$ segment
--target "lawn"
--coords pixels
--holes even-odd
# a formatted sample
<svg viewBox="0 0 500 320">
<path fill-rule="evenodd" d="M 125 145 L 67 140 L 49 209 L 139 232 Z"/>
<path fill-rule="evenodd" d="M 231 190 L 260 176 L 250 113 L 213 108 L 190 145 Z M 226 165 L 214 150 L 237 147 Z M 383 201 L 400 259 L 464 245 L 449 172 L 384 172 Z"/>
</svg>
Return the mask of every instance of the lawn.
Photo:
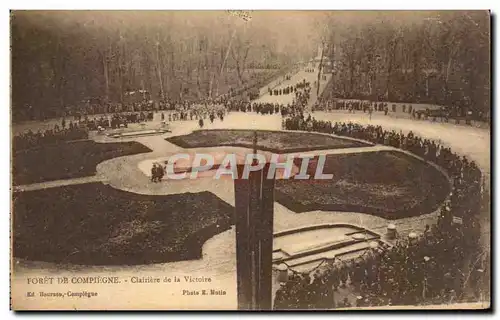
<svg viewBox="0 0 500 320">
<path fill-rule="evenodd" d="M 311 173 L 311 180 L 276 180 L 276 186 L 275 197 L 278 202 L 295 212 L 302 212 L 318 210 L 331 211 L 344 211 L 361 212 L 375 215 L 388 219 L 397 219 L 429 213 L 438 208 L 451 190 L 447 178 L 434 167 L 407 154 L 395 151 L 381 151 L 366 153 L 335 155 L 328 155 L 323 172 L 333 174 L 333 180 L 312 180 L 314 169 Z M 301 159 L 295 162 L 299 167 Z"/>
<path fill-rule="evenodd" d="M 163 196 L 141 195 L 118 190 L 101 183 L 90 183 L 85 184 L 18 193 L 14 193 L 13 236 L 13 253 L 14 257 L 37 261 L 91 265 L 133 265 L 166 262 L 201 258 L 201 249 L 204 242 L 211 237 L 228 229 L 233 222 L 233 207 L 223 201 L 210 192 L 190 193 Z"/>
<path fill-rule="evenodd" d="M 317 150 L 349 148 L 371 146 L 366 143 L 350 140 L 327 135 L 299 132 L 292 132 L 270 131 L 258 130 L 258 149 L 275 153 L 287 153 Z M 245 147 L 249 148 L 253 147 L 254 130 L 222 130 L 201 130 L 195 131 L 191 134 L 167 138 L 166 140 L 183 148 L 195 148 L 224 146 Z"/>
<path fill-rule="evenodd" d="M 19 151 L 13 154 L 12 163 L 13 185 L 19 185 L 36 183 L 54 180 L 76 178 L 94 175 L 96 172 L 96 165 L 103 161 L 118 157 L 142 153 L 151 152 L 151 150 L 140 143 L 134 142 L 99 143 L 89 140 L 85 140 L 48 145 L 26 150 Z"/>
</svg>

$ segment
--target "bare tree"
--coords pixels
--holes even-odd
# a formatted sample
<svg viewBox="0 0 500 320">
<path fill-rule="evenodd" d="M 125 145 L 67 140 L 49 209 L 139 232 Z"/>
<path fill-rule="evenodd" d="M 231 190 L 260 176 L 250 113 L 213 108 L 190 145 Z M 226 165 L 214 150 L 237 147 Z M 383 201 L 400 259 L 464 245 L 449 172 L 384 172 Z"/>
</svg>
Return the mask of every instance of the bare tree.
<svg viewBox="0 0 500 320">
<path fill-rule="evenodd" d="M 246 34 L 242 36 L 237 38 L 234 42 L 230 49 L 231 54 L 234 61 L 240 86 L 245 82 L 243 76 L 246 70 L 246 64 L 248 56 L 250 50 L 252 45 L 251 38 L 242 39 Z"/>
</svg>

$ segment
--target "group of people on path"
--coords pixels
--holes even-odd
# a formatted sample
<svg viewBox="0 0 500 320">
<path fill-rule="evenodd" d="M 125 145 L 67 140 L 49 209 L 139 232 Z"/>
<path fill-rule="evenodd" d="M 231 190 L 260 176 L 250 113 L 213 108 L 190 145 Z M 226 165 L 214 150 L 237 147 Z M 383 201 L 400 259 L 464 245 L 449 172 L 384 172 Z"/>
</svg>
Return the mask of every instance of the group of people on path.
<svg viewBox="0 0 500 320">
<path fill-rule="evenodd" d="M 407 134 L 385 130 L 379 126 L 367 126 L 351 123 L 333 123 L 306 117 L 302 114 L 284 119 L 284 128 L 290 130 L 307 130 L 352 137 L 407 150 L 443 168 L 453 181 L 450 197 L 441 208 L 436 227 L 427 226 L 425 232 L 412 243 L 401 238 L 394 247 L 378 252 L 370 259 L 359 259 L 340 263 L 322 273 L 310 274 L 296 274 L 284 283 L 276 295 L 275 308 L 280 309 L 349 307 L 351 303 L 344 301 L 339 302 L 337 290 L 340 285 L 345 287 L 348 282 L 351 292 L 358 294 L 354 306 L 407 305 L 438 304 L 468 301 L 477 301 L 489 295 L 487 282 L 490 278 L 488 264 L 489 252 L 480 248 L 480 213 L 486 211 L 489 196 L 484 187 L 481 171 L 475 163 L 432 140 L 422 139 L 411 132 Z M 467 265 L 466 261 L 476 261 L 475 265 Z"/>
<path fill-rule="evenodd" d="M 68 126 L 63 118 L 61 127 L 56 124 L 53 129 L 41 130 L 34 132 L 31 129 L 25 132 L 18 134 L 13 137 L 13 150 L 16 151 L 38 147 L 45 145 L 52 144 L 61 143 L 76 140 L 83 140 L 88 139 L 88 130 L 79 126 L 78 124 L 70 121 Z"/>
<path fill-rule="evenodd" d="M 473 301 L 487 295 L 487 281 L 489 272 L 487 268 L 488 254 L 481 256 L 475 266 L 469 271 L 462 271 L 461 265 L 465 255 L 464 249 L 470 240 L 460 226 L 447 224 L 432 228 L 428 226 L 425 233 L 413 240 L 401 239 L 393 247 L 382 249 L 369 249 L 360 257 L 353 260 L 343 261 L 339 259 L 325 270 L 318 269 L 308 274 L 292 273 L 287 281 L 282 283 L 276 294 L 274 305 L 274 309 L 323 309 L 396 305 L 419 305 L 455 303 L 461 301 Z M 471 296 L 465 292 L 466 280 L 471 282 Z M 351 301 L 345 296 L 349 291 L 351 296 Z"/>
<path fill-rule="evenodd" d="M 151 170 L 151 181 L 154 182 L 161 182 L 161 181 L 165 174 L 166 169 L 162 165 L 158 163 L 154 163 Z"/>
</svg>

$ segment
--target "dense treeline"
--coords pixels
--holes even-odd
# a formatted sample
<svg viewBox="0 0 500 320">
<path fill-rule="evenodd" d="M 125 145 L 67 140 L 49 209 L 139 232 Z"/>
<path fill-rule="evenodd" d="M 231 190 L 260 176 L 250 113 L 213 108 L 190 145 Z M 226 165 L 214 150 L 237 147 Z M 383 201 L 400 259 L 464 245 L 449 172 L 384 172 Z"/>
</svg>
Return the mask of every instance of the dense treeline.
<svg viewBox="0 0 500 320">
<path fill-rule="evenodd" d="M 152 100 L 169 99 L 197 99 L 216 96 L 266 77 L 287 65 L 298 60 L 300 55 L 309 56 L 311 51 L 305 44 L 292 51 L 291 46 L 297 47 L 296 39 L 310 39 L 302 25 L 294 20 L 287 23 L 270 13 L 252 13 L 253 19 L 245 19 L 225 11 L 188 12 L 172 11 L 110 11 L 14 11 L 11 16 L 12 78 L 12 99 L 14 119 L 25 118 L 26 113 L 56 115 L 57 111 L 69 105 L 76 105 L 86 99 L 98 98 L 108 103 L 124 103 L 129 91 L 147 91 Z M 290 32 L 298 28 L 299 32 Z"/>
<path fill-rule="evenodd" d="M 238 14 L 221 11 L 190 12 L 170 11 L 72 11 L 13 11 L 11 19 L 12 85 L 13 118 L 18 119 L 53 116 L 69 105 L 77 105 L 85 100 L 97 98 L 106 103 L 126 103 L 127 92 L 148 92 L 147 98 L 155 100 L 182 100 L 212 97 L 261 81 L 294 62 L 311 58 L 322 40 L 326 48 L 326 55 L 336 66 L 330 93 L 334 97 L 453 105 L 486 111 L 490 109 L 490 20 L 486 11 L 354 12 L 251 12 L 251 19 L 242 19 Z"/>
<path fill-rule="evenodd" d="M 330 94 L 337 97 L 400 102 L 432 103 L 477 110 L 490 111 L 490 21 L 488 11 L 424 11 L 419 12 L 358 12 L 354 13 L 334 12 L 330 14 L 328 31 L 324 40 L 328 48 L 329 56 L 336 65 L 336 72 Z"/>
</svg>

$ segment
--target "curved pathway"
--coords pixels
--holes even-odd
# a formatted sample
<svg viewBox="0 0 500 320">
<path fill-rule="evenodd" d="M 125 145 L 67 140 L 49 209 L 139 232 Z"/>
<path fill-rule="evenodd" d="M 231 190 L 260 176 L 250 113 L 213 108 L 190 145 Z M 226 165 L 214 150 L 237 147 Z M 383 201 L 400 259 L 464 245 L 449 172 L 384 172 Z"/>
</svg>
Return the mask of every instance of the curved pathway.
<svg viewBox="0 0 500 320">
<path fill-rule="evenodd" d="M 139 266 L 126 266 L 120 267 L 59 265 L 14 259 L 15 275 L 12 279 L 12 301 L 21 301 L 29 289 L 26 285 L 26 276 L 63 276 L 72 277 L 76 275 L 95 276 L 118 276 L 123 280 L 133 276 L 174 277 L 192 276 L 209 277 L 213 280 L 208 288 L 225 290 L 227 295 L 196 298 L 182 294 L 182 290 L 198 289 L 201 284 L 188 282 L 136 285 L 121 283 L 119 298 L 115 290 L 107 285 L 87 285 L 83 284 L 72 286 L 72 290 L 99 291 L 100 299 L 84 299 L 74 300 L 74 308 L 106 309 L 121 308 L 126 304 L 132 309 L 212 309 L 216 306 L 222 309 L 234 309 L 236 305 L 236 289 L 235 232 L 233 228 L 208 240 L 203 247 L 203 258 L 199 260 Z M 153 152 L 112 159 L 98 164 L 96 176 L 18 187 L 23 190 L 28 190 L 94 181 L 104 181 L 114 187 L 132 192 L 148 194 L 164 194 L 205 191 L 209 190 L 228 203 L 234 206 L 234 189 L 231 181 L 210 179 L 186 180 L 151 183 L 147 171 L 148 163 L 184 150 L 164 140 L 167 136 L 187 134 L 198 128 L 197 121 L 179 121 L 171 123 L 172 133 L 159 136 L 114 139 L 95 135 L 94 140 L 98 142 L 137 141 L 150 148 Z M 364 124 L 380 125 L 386 129 L 400 130 L 404 132 L 412 131 L 422 137 L 439 140 L 454 151 L 467 156 L 476 161 L 489 179 L 490 165 L 490 131 L 445 123 L 436 123 L 406 119 L 396 119 L 375 113 L 371 120 L 363 112 L 357 114 L 316 112 L 312 115 L 322 120 L 349 121 Z M 279 231 L 309 224 L 332 223 L 347 223 L 366 226 L 382 235 L 385 231 L 387 220 L 379 217 L 359 213 L 314 211 L 297 215 L 275 201 L 274 231 Z M 229 114 L 223 122 L 217 120 L 212 124 L 208 123 L 203 129 L 258 129 L 281 130 L 281 116 L 234 112 Z M 425 225 L 436 220 L 436 214 L 431 213 L 417 217 L 401 219 L 396 222 L 400 231 L 422 230 Z M 37 308 L 68 308 L 68 300 L 38 299 Z M 381 146 L 375 146 L 358 149 L 339 149 L 324 151 L 329 153 L 366 152 L 390 148 Z M 68 285 L 39 286 L 41 291 L 68 291 Z M 489 217 L 485 217 L 483 238 L 489 244 Z M 159 125 L 159 115 L 155 114 L 155 125 Z"/>
<path fill-rule="evenodd" d="M 491 143 L 490 130 L 476 127 L 449 123 L 432 122 L 427 120 L 395 119 L 391 117 L 387 117 L 380 113 L 374 113 L 370 121 L 368 114 L 361 112 L 353 114 L 338 112 L 316 112 L 311 114 L 318 119 L 343 122 L 352 122 L 367 125 L 379 125 L 388 130 L 392 130 L 401 131 L 407 133 L 410 131 L 421 137 L 438 141 L 443 145 L 451 148 L 452 151 L 467 157 L 471 160 L 475 161 L 480 168 L 483 174 L 487 191 L 491 190 L 491 160 L 490 156 L 491 148 Z M 491 213 L 487 213 L 482 217 L 481 224 L 482 243 L 485 248 L 489 247 L 491 240 Z"/>
<path fill-rule="evenodd" d="M 122 305 L 123 301 L 130 300 L 130 308 L 205 308 L 219 307 L 231 309 L 236 306 L 235 253 L 235 233 L 233 228 L 214 237 L 203 245 L 203 258 L 195 261 L 185 261 L 144 266 L 103 267 L 63 266 L 45 263 L 26 262 L 18 260 L 16 264 L 16 272 L 24 276 L 57 273 L 59 275 L 73 276 L 75 271 L 83 271 L 89 275 L 115 275 L 124 278 L 139 274 L 143 276 L 203 276 L 212 278 L 212 285 L 226 291 L 226 296 L 204 299 L 196 299 L 182 295 L 182 289 L 196 288 L 198 284 L 170 284 L 169 290 L 159 285 L 149 285 L 142 287 L 133 286 L 133 292 L 120 294 L 120 301 L 116 301 L 116 306 Z M 101 143 L 133 140 L 142 143 L 154 152 L 116 158 L 100 163 L 97 168 L 98 175 L 89 179 L 102 179 L 114 187 L 136 193 L 153 194 L 166 194 L 190 192 L 210 191 L 229 204 L 234 205 L 234 188 L 231 180 L 218 180 L 208 179 L 169 181 L 158 183 L 152 183 L 144 169 L 140 169 L 140 164 L 145 161 L 164 158 L 170 154 L 183 151 L 183 149 L 166 141 L 164 137 L 189 133 L 196 128 L 196 121 L 185 121 L 172 123 L 172 134 L 124 139 L 116 139 L 103 136 L 94 136 L 95 140 Z M 297 214 L 275 202 L 274 230 L 279 231 L 299 227 L 310 224 L 331 223 L 349 223 L 368 227 L 378 233 L 384 234 L 388 221 L 382 218 L 365 214 L 350 212 L 334 212 L 314 211 L 301 214 Z M 234 113 L 228 115 L 224 122 L 217 121 L 205 128 L 247 128 L 253 124 L 261 129 L 280 130 L 282 119 L 278 116 L 264 116 L 253 114 Z M 435 221 L 437 215 L 429 214 L 396 221 L 400 232 L 406 232 L 423 230 L 424 226 Z M 339 153 L 358 152 L 363 148 L 329 150 L 321 151 Z M 392 149 L 384 146 L 365 147 L 363 152 Z M 19 283 L 14 294 L 23 294 L 21 289 L 24 277 L 13 278 Z M 164 299 L 165 292 L 174 295 L 176 299 Z M 92 286 L 80 286 L 80 290 L 96 289 Z M 90 306 L 79 302 L 78 307 L 83 308 Z M 99 304 L 93 304 L 91 308 L 98 308 Z M 158 289 L 157 295 L 152 293 Z M 113 308 L 112 304 L 106 308 Z"/>
</svg>

